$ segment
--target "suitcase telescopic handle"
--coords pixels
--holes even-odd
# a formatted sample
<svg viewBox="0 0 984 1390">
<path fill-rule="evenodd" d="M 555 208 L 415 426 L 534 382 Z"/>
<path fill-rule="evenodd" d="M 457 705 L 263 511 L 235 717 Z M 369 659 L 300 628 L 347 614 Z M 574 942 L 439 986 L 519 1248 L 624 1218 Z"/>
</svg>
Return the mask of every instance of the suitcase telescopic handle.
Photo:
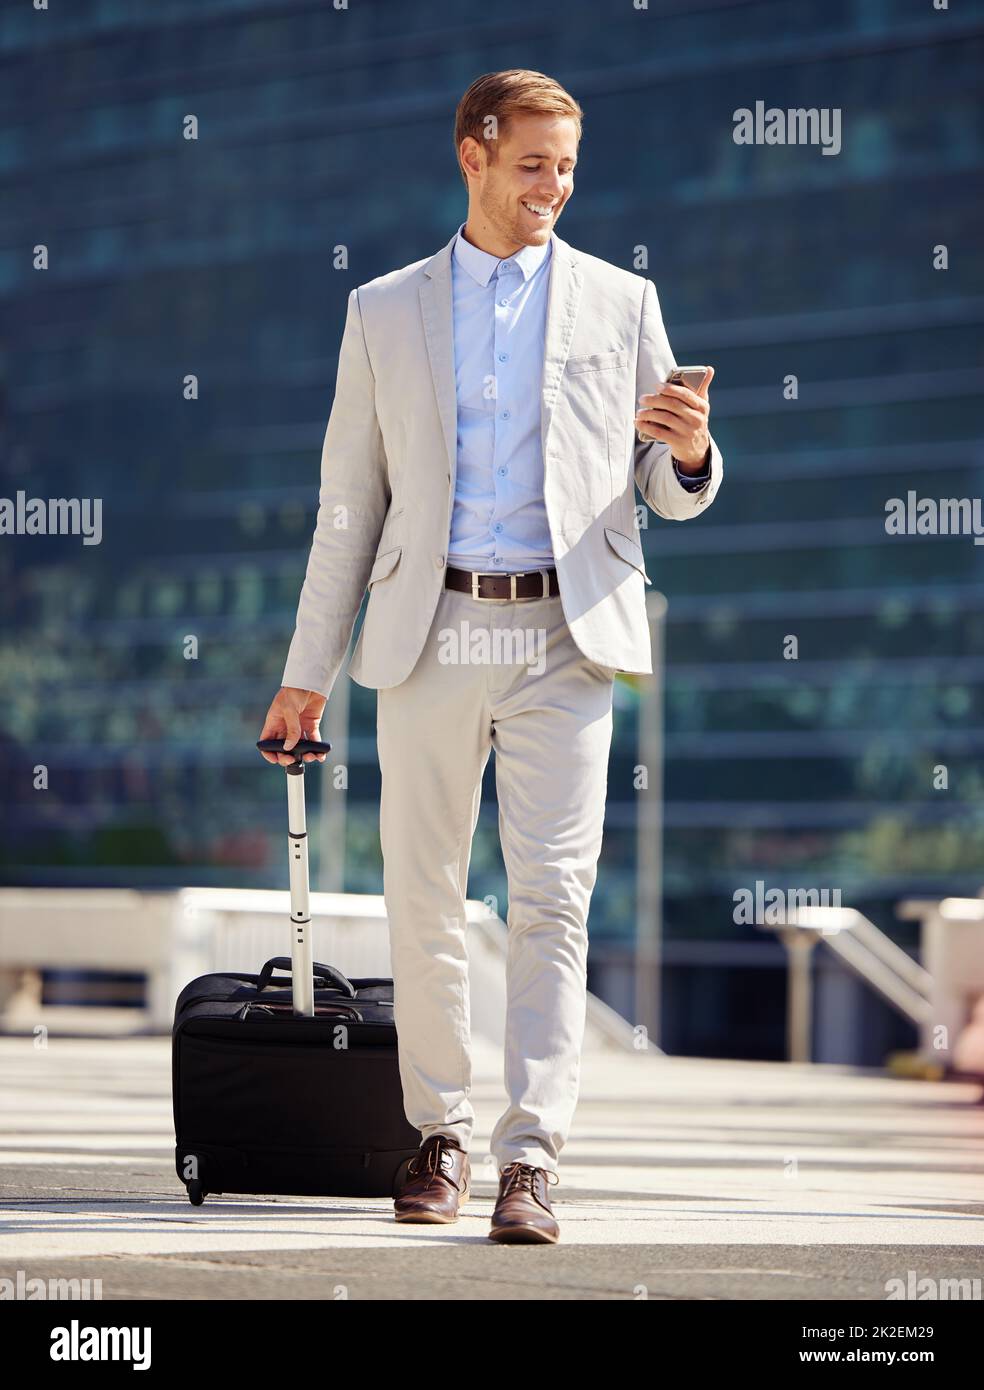
<svg viewBox="0 0 984 1390">
<path fill-rule="evenodd" d="M 313 974 L 315 981 L 322 979 L 328 987 L 338 989 L 349 998 L 357 998 L 357 992 L 352 983 L 338 970 L 333 967 L 313 962 Z M 257 992 L 261 991 L 270 985 L 285 982 L 272 980 L 274 969 L 290 972 L 292 965 L 291 957 L 277 957 L 269 960 L 264 964 L 257 978 Z"/>
<path fill-rule="evenodd" d="M 310 920 L 308 850 L 304 787 L 306 765 L 304 755 L 308 753 L 324 754 L 330 751 L 331 744 L 302 738 L 288 751 L 294 755 L 293 761 L 282 766 L 287 775 L 289 870 L 291 918 L 291 946 L 292 998 L 294 1014 L 299 1017 L 314 1017 L 314 1001 L 313 956 Z M 260 739 L 256 745 L 262 752 L 283 753 L 285 739 Z"/>
</svg>

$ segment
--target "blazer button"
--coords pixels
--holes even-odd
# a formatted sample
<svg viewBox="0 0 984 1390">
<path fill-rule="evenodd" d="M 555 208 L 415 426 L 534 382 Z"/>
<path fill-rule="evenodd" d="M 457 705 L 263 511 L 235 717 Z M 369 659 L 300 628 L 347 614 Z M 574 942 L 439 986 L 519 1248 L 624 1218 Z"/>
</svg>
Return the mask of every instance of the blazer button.
<svg viewBox="0 0 984 1390">
<path fill-rule="evenodd" d="M 436 566 L 439 568 L 443 567 L 445 561 L 445 557 L 442 553 L 441 555 L 436 556 Z"/>
</svg>

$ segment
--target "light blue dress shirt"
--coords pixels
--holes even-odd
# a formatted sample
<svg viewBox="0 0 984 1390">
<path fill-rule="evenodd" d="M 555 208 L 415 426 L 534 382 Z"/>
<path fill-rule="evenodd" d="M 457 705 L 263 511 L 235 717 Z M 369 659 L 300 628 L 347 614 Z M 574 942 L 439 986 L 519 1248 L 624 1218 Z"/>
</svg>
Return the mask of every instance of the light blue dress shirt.
<svg viewBox="0 0 984 1390">
<path fill-rule="evenodd" d="M 544 477 L 541 435 L 541 400 L 547 300 L 552 242 L 539 247 L 526 246 L 502 260 L 472 245 L 464 238 L 462 223 L 452 250 L 453 341 L 457 396 L 457 470 L 448 556 L 450 566 L 490 573 L 523 571 L 553 564 L 553 553 L 543 493 Z"/>
<path fill-rule="evenodd" d="M 457 400 L 457 469 L 448 554 L 450 566 L 487 573 L 520 572 L 555 563 L 544 499 L 544 472 L 541 435 L 541 390 L 552 239 L 541 247 L 525 246 L 502 260 L 470 244 L 460 225 L 452 250 L 453 339 Z M 703 485 L 708 470 L 681 483 L 691 491 Z"/>
</svg>

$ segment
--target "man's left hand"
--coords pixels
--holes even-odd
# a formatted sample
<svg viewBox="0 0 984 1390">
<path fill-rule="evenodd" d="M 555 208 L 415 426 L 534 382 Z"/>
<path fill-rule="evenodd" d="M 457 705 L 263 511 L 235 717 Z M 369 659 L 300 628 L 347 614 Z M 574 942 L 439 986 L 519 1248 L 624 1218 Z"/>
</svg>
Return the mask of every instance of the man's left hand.
<svg viewBox="0 0 984 1390">
<path fill-rule="evenodd" d="M 639 398 L 640 407 L 635 416 L 636 429 L 642 436 L 671 445 L 672 455 L 683 472 L 700 473 L 705 464 L 710 444 L 708 425 L 709 411 L 708 388 L 714 374 L 714 368 L 709 366 L 699 389 L 695 391 L 681 384 L 666 383 L 657 392 L 643 395 Z"/>
</svg>

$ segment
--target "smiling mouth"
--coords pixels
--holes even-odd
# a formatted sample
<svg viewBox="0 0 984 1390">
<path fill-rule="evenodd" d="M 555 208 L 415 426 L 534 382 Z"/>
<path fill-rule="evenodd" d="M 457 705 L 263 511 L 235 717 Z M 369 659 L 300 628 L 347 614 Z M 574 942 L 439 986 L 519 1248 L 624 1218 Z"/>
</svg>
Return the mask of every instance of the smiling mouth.
<svg viewBox="0 0 984 1390">
<path fill-rule="evenodd" d="M 522 206 L 541 222 L 549 219 L 555 209 L 555 205 L 529 204 L 521 199 Z"/>
</svg>

